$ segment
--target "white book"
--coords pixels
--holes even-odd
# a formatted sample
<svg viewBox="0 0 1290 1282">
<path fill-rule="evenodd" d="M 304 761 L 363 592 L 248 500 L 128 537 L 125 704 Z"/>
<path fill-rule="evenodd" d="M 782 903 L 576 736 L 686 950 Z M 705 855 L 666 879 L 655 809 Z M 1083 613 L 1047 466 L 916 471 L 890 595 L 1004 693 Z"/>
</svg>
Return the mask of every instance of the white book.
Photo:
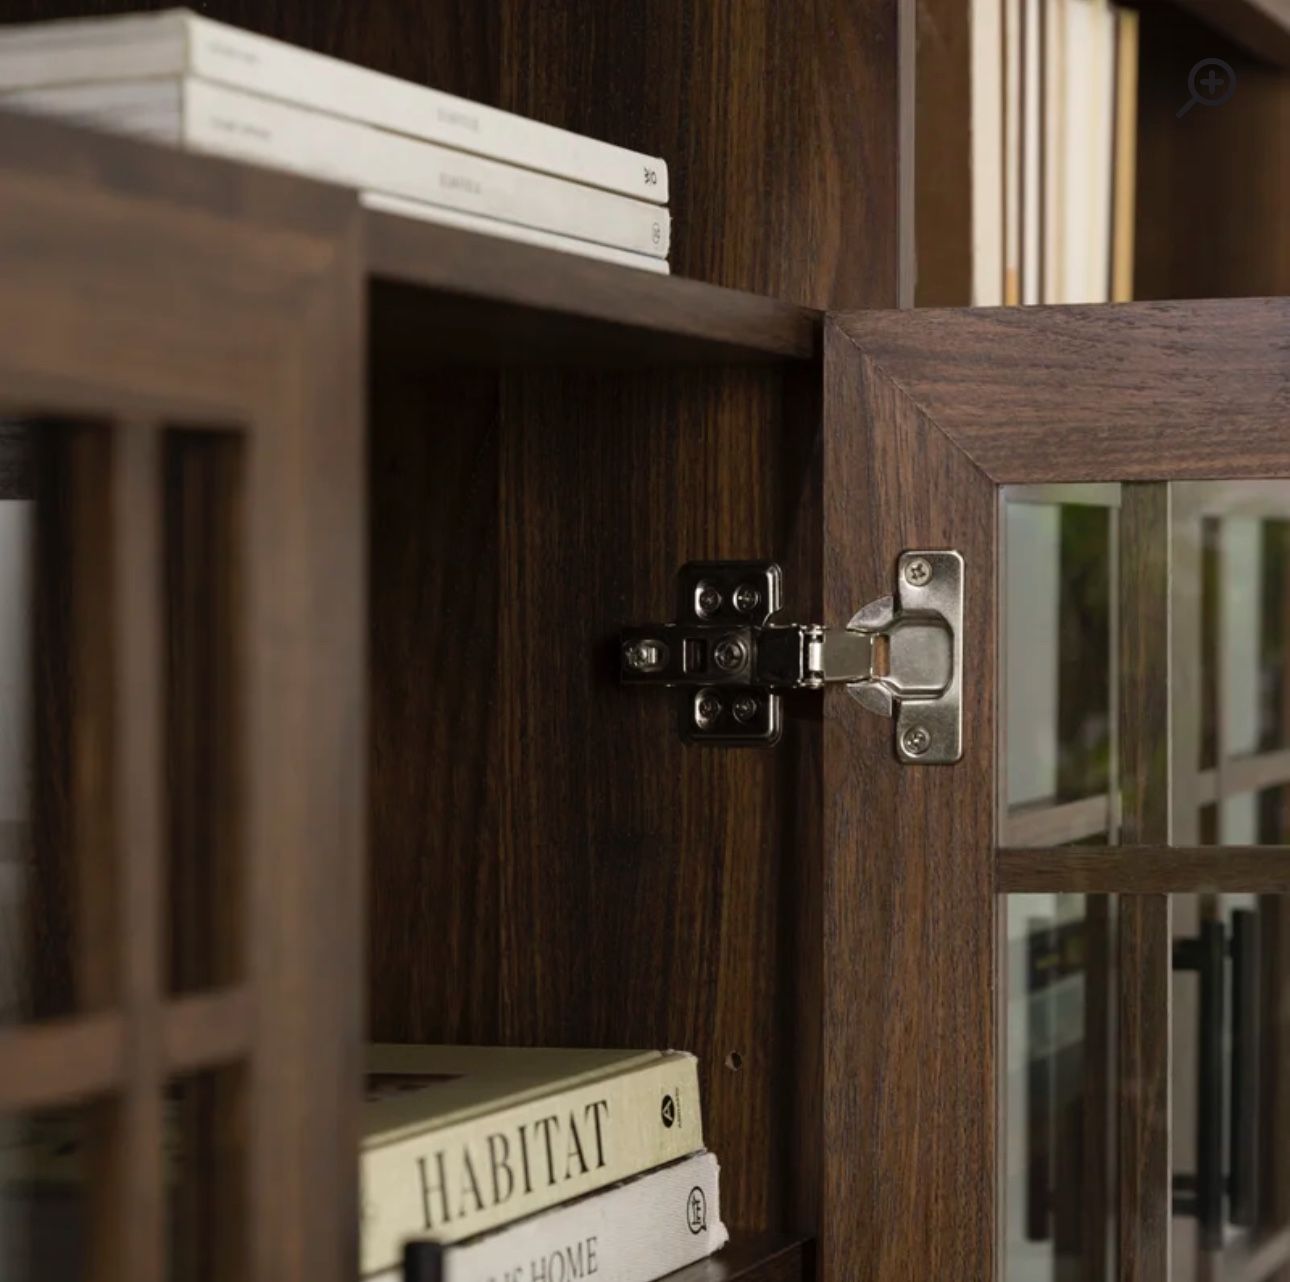
<svg viewBox="0 0 1290 1282">
<path fill-rule="evenodd" d="M 11 89 L 149 78 L 194 76 L 492 158 L 659 203 L 668 201 L 668 169 L 663 160 L 496 109 L 176 9 L 160 13 L 58 21 L 5 28 L 0 33 L 0 87 Z"/>
<path fill-rule="evenodd" d="M 0 95 L 0 105 L 57 116 L 369 190 L 399 196 L 665 259 L 671 237 L 669 212 L 658 205 L 491 160 L 191 77 L 28 89 Z"/>
<path fill-rule="evenodd" d="M 361 205 L 370 209 L 568 253 L 663 275 L 671 273 L 667 260 L 501 221 L 376 192 L 361 192 L 360 197 Z"/>
<path fill-rule="evenodd" d="M 1000 175 L 1003 171 L 1004 67 L 1001 52 L 1003 37 L 1003 0 L 971 0 L 971 62 L 972 260 L 973 268 L 972 305 L 977 306 L 998 306 L 1004 303 L 1004 193 Z"/>
<path fill-rule="evenodd" d="M 426 1270 L 438 1282 L 549 1282 L 594 1276 L 608 1282 L 650 1282 L 716 1252 L 728 1241 L 728 1234 L 720 1219 L 718 1162 L 712 1153 L 701 1153 L 601 1192 L 512 1224 L 505 1229 L 443 1248 L 436 1270 Z M 404 1282 L 401 1271 L 391 1270 L 369 1276 L 370 1282 Z"/>
</svg>

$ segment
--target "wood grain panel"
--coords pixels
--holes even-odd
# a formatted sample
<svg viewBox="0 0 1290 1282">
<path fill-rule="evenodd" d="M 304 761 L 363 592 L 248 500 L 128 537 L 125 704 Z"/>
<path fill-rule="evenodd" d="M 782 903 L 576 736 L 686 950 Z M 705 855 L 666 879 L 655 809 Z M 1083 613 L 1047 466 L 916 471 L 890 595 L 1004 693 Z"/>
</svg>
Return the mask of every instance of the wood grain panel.
<svg viewBox="0 0 1290 1282">
<path fill-rule="evenodd" d="M 891 723 L 859 709 L 842 691 L 829 691 L 825 703 L 824 765 L 825 1117 L 831 1141 L 826 1153 L 821 1261 L 826 1277 L 872 1279 L 896 1276 L 990 1278 L 995 1268 L 995 987 L 993 631 L 996 497 L 993 485 L 920 411 L 846 327 L 828 322 L 825 337 L 824 608 L 828 619 L 848 618 L 859 605 L 891 592 L 899 552 L 915 547 L 956 547 L 966 561 L 964 757 L 955 767 L 903 766 L 894 757 Z"/>
<path fill-rule="evenodd" d="M 1171 1218 L 1170 1063 L 1172 960 L 1170 901 L 1165 894 L 1129 894 L 1119 899 L 1119 1099 L 1118 1122 L 1119 1152 L 1118 1275 L 1122 1282 L 1169 1282 Z M 1166 483 L 1126 484 L 1122 490 L 1120 521 L 1119 698 L 1119 756 L 1122 805 L 1120 841 L 1168 845 L 1171 835 L 1172 791 L 1169 665 L 1161 660 L 1170 650 L 1170 491 Z"/>
<path fill-rule="evenodd" d="M 963 0 L 917 0 L 916 125 L 916 304 L 921 307 L 969 306 L 972 301 L 973 244 L 971 31 L 970 5 Z"/>
<path fill-rule="evenodd" d="M 855 314 L 838 319 L 842 328 L 870 354 L 871 361 L 998 483 L 1137 480 L 1290 475 L 1290 344 L 1290 300 L 1270 298 L 1087 307 L 951 310 Z M 1216 431 L 1224 423 L 1240 430 Z"/>
<path fill-rule="evenodd" d="M 1290 34 L 1290 19 L 1256 38 L 1251 20 L 1260 8 L 1287 7 L 1284 0 L 1182 0 L 1197 16 L 1179 10 L 1184 6 L 1159 0 L 1141 15 L 1135 296 L 1144 299 L 1283 295 L 1290 291 L 1290 248 L 1284 230 L 1290 194 Z M 1187 100 L 1190 69 L 1205 58 L 1224 58 L 1236 73 L 1236 91 L 1230 100 L 1217 109 L 1192 108 L 1181 120 L 1176 114 Z"/>
<path fill-rule="evenodd" d="M 405 362 L 441 363 L 448 354 L 485 363 L 528 362 L 542 356 L 567 364 L 579 362 L 634 365 L 723 360 L 810 359 L 817 351 L 820 317 L 815 311 L 761 296 L 549 251 L 370 211 L 365 217 L 369 272 L 384 283 L 375 296 L 373 344 L 379 353 L 400 355 Z"/>
<path fill-rule="evenodd" d="M 707 1140 L 724 1161 L 723 1212 L 734 1225 L 782 1225 L 800 1178 L 787 1168 L 797 1036 L 819 1036 L 795 1000 L 799 863 L 810 861 L 796 834 L 811 821 L 810 805 L 793 801 L 802 745 L 814 730 L 794 725 L 781 752 L 733 753 L 687 748 L 678 741 L 671 697 L 617 687 L 616 633 L 625 622 L 673 617 L 675 569 L 688 558 L 781 555 L 791 567 L 797 540 L 812 541 L 812 409 L 776 369 L 719 370 L 639 374 L 539 373 L 473 382 L 456 373 L 421 389 L 403 382 L 373 391 L 373 832 L 372 1014 L 377 1037 L 525 1044 L 683 1046 L 700 1054 Z M 795 611 L 809 586 L 790 575 L 786 592 Z"/>
<path fill-rule="evenodd" d="M 897 0 L 804 0 L 787 6 L 772 0 L 714 0 L 696 8 L 689 0 L 647 0 L 626 6 L 590 0 L 427 0 L 412 7 L 395 0 L 369 0 L 360 11 L 341 0 L 208 0 L 202 14 L 666 159 L 670 168 L 673 270 L 681 275 L 812 307 L 895 305 L 898 258 Z M 0 16 L 14 22 L 168 7 L 168 0 L 4 0 Z"/>
</svg>

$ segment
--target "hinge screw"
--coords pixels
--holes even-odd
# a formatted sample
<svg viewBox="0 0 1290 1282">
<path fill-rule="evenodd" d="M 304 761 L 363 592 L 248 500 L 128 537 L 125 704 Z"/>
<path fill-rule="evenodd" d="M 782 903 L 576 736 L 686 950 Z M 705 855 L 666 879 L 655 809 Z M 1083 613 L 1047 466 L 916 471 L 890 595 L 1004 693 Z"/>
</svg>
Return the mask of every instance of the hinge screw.
<svg viewBox="0 0 1290 1282">
<path fill-rule="evenodd" d="M 926 754 L 931 745 L 931 736 L 923 726 L 913 726 L 904 731 L 901 741 L 903 749 L 908 755 L 916 757 Z"/>
<path fill-rule="evenodd" d="M 925 557 L 912 557 L 906 563 L 904 569 L 904 577 L 911 586 L 921 587 L 929 583 L 933 576 L 932 566 Z"/>
<path fill-rule="evenodd" d="M 714 586 L 710 584 L 700 584 L 696 594 L 696 602 L 698 613 L 703 617 L 708 617 L 714 614 L 720 609 L 722 602 L 721 592 Z"/>
<path fill-rule="evenodd" d="M 627 645 L 624 649 L 624 660 L 628 668 L 637 672 L 655 671 L 663 666 L 663 647 L 657 640 L 641 639 Z"/>
<path fill-rule="evenodd" d="M 708 729 L 716 722 L 722 711 L 721 701 L 714 694 L 704 694 L 696 701 L 695 710 L 695 722 L 700 729 Z"/>
<path fill-rule="evenodd" d="M 742 641 L 736 638 L 728 637 L 717 643 L 713 651 L 713 660 L 716 666 L 724 672 L 731 673 L 739 670 L 745 662 L 746 654 L 746 649 Z"/>
<path fill-rule="evenodd" d="M 756 699 L 748 694 L 737 698 L 732 705 L 732 710 L 735 717 L 739 722 L 745 724 L 752 721 L 757 714 L 758 706 Z"/>
<path fill-rule="evenodd" d="M 733 596 L 733 604 L 740 613 L 748 613 L 755 609 L 760 600 L 760 594 L 756 587 L 750 584 L 742 584 L 736 590 Z"/>
</svg>

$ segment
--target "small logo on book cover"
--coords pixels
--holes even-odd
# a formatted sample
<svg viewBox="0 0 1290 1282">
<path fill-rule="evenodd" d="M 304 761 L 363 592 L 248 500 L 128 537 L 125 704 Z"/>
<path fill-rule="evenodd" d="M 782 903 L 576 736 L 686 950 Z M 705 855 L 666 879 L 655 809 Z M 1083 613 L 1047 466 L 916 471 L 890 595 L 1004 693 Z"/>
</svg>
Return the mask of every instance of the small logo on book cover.
<svg viewBox="0 0 1290 1282">
<path fill-rule="evenodd" d="M 661 1118 L 664 1126 L 669 1129 L 676 1124 L 678 1111 L 676 1099 L 672 1094 L 665 1094 L 661 1106 Z"/>
<path fill-rule="evenodd" d="M 697 1234 L 707 1229 L 706 1207 L 706 1197 L 701 1187 L 695 1186 L 690 1191 L 687 1201 L 687 1225 L 692 1234 Z"/>
</svg>

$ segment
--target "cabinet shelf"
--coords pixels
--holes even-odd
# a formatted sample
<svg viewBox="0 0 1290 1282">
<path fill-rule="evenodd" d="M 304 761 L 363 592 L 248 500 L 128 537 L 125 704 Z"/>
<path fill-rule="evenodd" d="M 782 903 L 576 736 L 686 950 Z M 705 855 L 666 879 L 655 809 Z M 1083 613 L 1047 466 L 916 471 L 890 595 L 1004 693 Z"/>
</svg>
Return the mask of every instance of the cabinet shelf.
<svg viewBox="0 0 1290 1282">
<path fill-rule="evenodd" d="M 798 1282 L 809 1275 L 809 1240 L 776 1234 L 734 1232 L 730 1242 L 720 1253 L 669 1275 L 668 1282 Z"/>
<path fill-rule="evenodd" d="M 412 355 L 423 361 L 431 354 L 492 363 L 555 358 L 579 362 L 627 364 L 703 361 L 807 361 L 818 351 L 820 313 L 759 295 L 652 273 L 374 211 L 364 211 L 367 263 L 374 285 L 373 344 L 381 354 Z"/>
</svg>

